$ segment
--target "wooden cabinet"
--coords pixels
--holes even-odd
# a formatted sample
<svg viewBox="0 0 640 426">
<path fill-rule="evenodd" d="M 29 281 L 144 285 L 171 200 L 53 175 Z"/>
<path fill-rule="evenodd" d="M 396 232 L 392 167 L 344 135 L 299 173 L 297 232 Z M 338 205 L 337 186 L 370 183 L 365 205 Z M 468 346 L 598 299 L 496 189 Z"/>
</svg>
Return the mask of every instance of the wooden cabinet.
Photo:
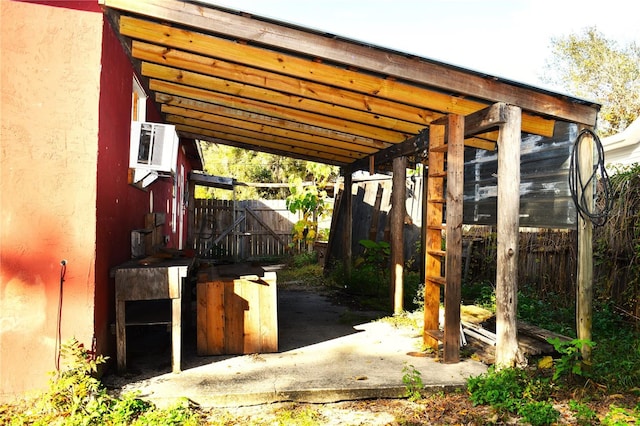
<svg viewBox="0 0 640 426">
<path fill-rule="evenodd" d="M 165 260 L 157 259 L 147 264 L 142 261 L 130 261 L 113 268 L 112 273 L 115 277 L 116 291 L 116 332 L 118 372 L 126 372 L 126 326 L 131 325 L 143 325 L 170 324 L 172 331 L 172 372 L 180 372 L 181 357 L 182 325 L 183 282 L 193 265 L 193 259 L 182 258 Z M 131 301 L 160 300 L 166 299 L 171 301 L 171 317 L 166 319 L 159 319 L 152 315 L 145 319 L 135 318 L 126 318 L 126 303 Z"/>
<path fill-rule="evenodd" d="M 277 298 L 276 279 L 276 272 L 265 272 L 263 276 L 251 275 L 234 278 L 208 276 L 200 278 L 197 284 L 197 351 L 199 355 L 243 354 L 278 352 Z"/>
</svg>

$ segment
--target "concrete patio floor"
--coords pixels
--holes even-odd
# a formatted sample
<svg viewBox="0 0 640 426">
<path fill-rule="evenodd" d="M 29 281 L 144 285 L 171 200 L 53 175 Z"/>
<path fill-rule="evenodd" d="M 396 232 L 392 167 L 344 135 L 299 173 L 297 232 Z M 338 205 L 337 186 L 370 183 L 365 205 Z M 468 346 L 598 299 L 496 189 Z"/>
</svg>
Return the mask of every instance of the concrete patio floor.
<svg viewBox="0 0 640 426">
<path fill-rule="evenodd" d="M 402 377 L 408 372 L 419 372 L 426 389 L 435 391 L 465 387 L 466 378 L 484 373 L 488 367 L 482 363 L 468 359 L 456 364 L 444 364 L 420 352 L 422 340 L 420 330 L 405 325 L 395 326 L 389 322 L 375 320 L 382 313 L 354 311 L 332 302 L 330 298 L 314 291 L 295 289 L 278 289 L 279 352 L 232 356 L 209 356 L 201 357 L 196 355 L 195 330 L 189 330 L 184 334 L 182 372 L 178 374 L 171 373 L 170 336 L 166 330 L 130 332 L 128 372 L 122 376 L 111 372 L 102 378 L 107 387 L 117 392 L 137 391 L 141 396 L 163 407 L 183 397 L 203 407 L 239 406 L 291 401 L 320 403 L 359 399 L 404 397 L 407 393 Z"/>
</svg>

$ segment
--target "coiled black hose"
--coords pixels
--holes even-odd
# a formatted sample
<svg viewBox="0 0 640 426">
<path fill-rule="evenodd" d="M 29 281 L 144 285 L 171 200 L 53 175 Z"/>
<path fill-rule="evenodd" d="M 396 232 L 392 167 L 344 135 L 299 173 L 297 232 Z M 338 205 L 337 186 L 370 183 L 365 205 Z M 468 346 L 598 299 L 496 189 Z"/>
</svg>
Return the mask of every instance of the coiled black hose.
<svg viewBox="0 0 640 426">
<path fill-rule="evenodd" d="M 595 132 L 589 129 L 583 129 L 576 138 L 573 145 L 573 149 L 570 160 L 569 179 L 570 192 L 578 213 L 583 220 L 589 220 L 596 226 L 603 226 L 606 222 L 612 208 L 613 203 L 610 180 L 605 168 L 604 150 L 600 139 Z M 597 158 L 590 175 L 586 181 L 580 172 L 579 151 L 580 146 L 585 136 L 591 136 L 597 151 Z M 602 202 L 596 203 L 589 202 L 585 196 L 585 192 L 591 185 L 596 192 L 595 185 L 598 179 L 600 175 L 600 196 L 594 192 L 594 197 L 601 198 Z"/>
</svg>

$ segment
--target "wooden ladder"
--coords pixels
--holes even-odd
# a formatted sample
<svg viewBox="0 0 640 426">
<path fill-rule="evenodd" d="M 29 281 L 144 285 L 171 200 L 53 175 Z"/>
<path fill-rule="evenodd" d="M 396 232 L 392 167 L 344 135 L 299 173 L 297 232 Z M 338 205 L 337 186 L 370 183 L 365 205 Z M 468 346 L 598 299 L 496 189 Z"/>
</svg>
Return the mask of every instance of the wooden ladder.
<svg viewBox="0 0 640 426">
<path fill-rule="evenodd" d="M 424 344 L 437 350 L 439 341 L 443 341 L 443 359 L 445 363 L 459 362 L 460 329 L 460 314 L 462 266 L 462 221 L 464 142 L 464 117 L 453 114 L 431 123 L 429 131 L 428 168 L 427 181 L 426 212 L 424 322 Z M 439 330 L 440 295 L 443 287 L 445 309 L 444 332 Z M 445 234 L 445 243 L 443 246 L 443 230 Z"/>
</svg>

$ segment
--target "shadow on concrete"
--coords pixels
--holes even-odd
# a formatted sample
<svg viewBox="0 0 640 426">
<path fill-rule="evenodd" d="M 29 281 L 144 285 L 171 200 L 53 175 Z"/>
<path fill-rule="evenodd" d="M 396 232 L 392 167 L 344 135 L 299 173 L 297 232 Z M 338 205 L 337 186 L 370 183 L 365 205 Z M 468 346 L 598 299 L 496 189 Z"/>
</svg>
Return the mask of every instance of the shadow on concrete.
<svg viewBox="0 0 640 426">
<path fill-rule="evenodd" d="M 348 307 L 335 304 L 329 297 L 310 290 L 296 289 L 278 289 L 278 354 L 336 339 L 360 332 L 354 326 L 371 320 L 383 317 L 386 313 L 378 312 L 351 311 Z M 115 370 L 115 362 L 111 363 L 111 367 L 101 379 L 107 388 L 119 388 L 126 385 L 166 374 L 171 372 L 171 329 L 165 325 L 132 326 L 127 329 L 127 371 L 119 375 Z M 182 367 L 183 371 L 228 360 L 242 355 L 197 356 L 195 306 L 193 306 L 189 325 L 184 332 L 183 339 Z M 155 309 L 170 309 L 170 305 L 164 306 L 164 301 L 157 301 Z"/>
</svg>

